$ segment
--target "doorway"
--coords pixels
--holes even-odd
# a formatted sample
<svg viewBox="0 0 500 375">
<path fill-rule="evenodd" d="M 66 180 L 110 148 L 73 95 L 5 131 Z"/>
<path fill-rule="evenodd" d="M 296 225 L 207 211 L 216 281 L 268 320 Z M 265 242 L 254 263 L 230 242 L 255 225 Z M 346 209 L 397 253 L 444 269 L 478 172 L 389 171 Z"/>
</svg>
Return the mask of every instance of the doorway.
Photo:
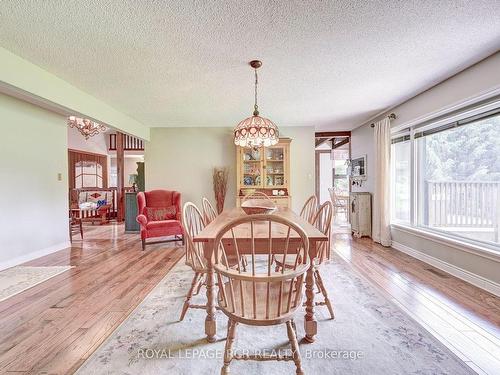
<svg viewBox="0 0 500 375">
<path fill-rule="evenodd" d="M 320 205 L 327 201 L 331 201 L 334 209 L 334 215 L 333 220 L 334 226 L 347 227 L 349 226 L 348 206 L 350 189 L 348 170 L 348 166 L 351 156 L 350 132 L 328 132 L 316 133 L 315 148 L 316 174 L 316 194 Z"/>
</svg>

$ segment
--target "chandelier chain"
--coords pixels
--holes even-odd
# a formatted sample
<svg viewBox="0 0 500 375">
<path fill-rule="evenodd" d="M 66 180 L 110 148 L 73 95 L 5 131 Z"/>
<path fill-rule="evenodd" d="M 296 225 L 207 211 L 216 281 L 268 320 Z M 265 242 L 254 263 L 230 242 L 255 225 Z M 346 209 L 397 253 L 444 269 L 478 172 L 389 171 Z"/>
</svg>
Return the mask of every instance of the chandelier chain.
<svg viewBox="0 0 500 375">
<path fill-rule="evenodd" d="M 258 97 L 257 92 L 258 94 L 258 88 L 257 90 L 258 82 L 258 75 L 257 70 L 258 69 L 254 68 L 255 74 L 255 96 L 254 111 L 253 115 L 256 116 L 260 115 L 259 114 L 257 101 Z"/>
</svg>

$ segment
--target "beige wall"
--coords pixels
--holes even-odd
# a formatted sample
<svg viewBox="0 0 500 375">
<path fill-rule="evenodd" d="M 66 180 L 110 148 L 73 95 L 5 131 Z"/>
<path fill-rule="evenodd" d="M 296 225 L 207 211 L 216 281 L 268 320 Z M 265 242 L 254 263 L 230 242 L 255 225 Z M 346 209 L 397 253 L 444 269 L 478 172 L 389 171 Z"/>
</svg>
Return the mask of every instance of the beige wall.
<svg viewBox="0 0 500 375">
<path fill-rule="evenodd" d="M 235 147 L 232 140 L 232 128 L 151 128 L 151 141 L 146 144 L 145 157 L 146 185 L 147 190 L 158 188 L 172 189 L 180 191 L 183 196 L 183 202 L 192 201 L 197 205 L 201 205 L 201 197 L 206 196 L 213 202 L 212 171 L 213 167 L 228 166 L 230 171 L 226 201 L 226 208 L 235 206 L 236 184 L 236 164 Z M 306 197 L 314 193 L 314 128 L 310 127 L 281 127 L 282 136 L 292 138 L 291 149 L 291 186 L 292 202 L 294 209 L 299 210 Z"/>
<path fill-rule="evenodd" d="M 379 117 L 381 118 L 393 112 L 398 116 L 396 120 L 392 121 L 391 126 L 397 128 L 422 121 L 455 110 L 465 103 L 470 103 L 475 98 L 482 99 L 499 93 L 500 87 L 500 52 L 488 58 L 383 114 Z M 469 273 L 478 276 L 477 280 L 484 280 L 476 284 L 495 285 L 500 289 L 499 257 L 496 260 L 462 250 L 431 239 L 425 239 L 393 227 L 392 234 L 396 246 L 400 244 L 415 250 L 438 261 L 451 265 L 451 269 L 455 268 L 466 271 L 461 274 Z M 364 153 L 368 155 L 367 170 L 368 179 L 362 188 L 356 190 L 373 192 L 373 177 L 376 172 L 373 167 L 373 130 L 369 125 L 373 120 L 352 131 L 352 157 Z"/>
<path fill-rule="evenodd" d="M 105 155 L 108 155 L 108 147 L 106 141 L 107 134 L 101 133 L 87 139 L 75 128 L 70 128 L 68 125 L 68 148 L 71 149 L 83 151 Z"/>
<path fill-rule="evenodd" d="M 0 93 L 0 117 L 2 121 L 2 133 L 0 151 L 2 166 L 0 170 L 0 206 L 2 213 L 0 217 L 0 269 L 12 266 L 63 248 L 69 245 L 68 239 L 67 146 L 67 134 L 66 119 L 61 116 Z M 62 180 L 58 182 L 58 173 L 61 173 Z"/>
<path fill-rule="evenodd" d="M 375 171 L 373 167 L 374 159 L 374 150 L 373 129 L 368 125 L 366 125 L 355 129 L 351 133 L 351 154 L 352 158 L 357 158 L 366 155 L 366 162 L 367 166 L 366 173 L 366 180 L 363 180 L 361 186 L 352 186 L 352 191 L 357 192 L 371 192 L 373 195 L 374 187 L 374 175 Z"/>
<path fill-rule="evenodd" d="M 1 47 L 0 48 L 0 87 L 2 91 L 21 98 L 27 98 L 37 105 L 62 113 L 79 115 L 80 114 L 128 133 L 147 140 L 149 139 L 149 128 L 136 120 L 116 110 L 112 107 L 34 64 Z"/>
<path fill-rule="evenodd" d="M 442 112 L 451 111 L 474 98 L 486 97 L 491 93 L 499 94 L 500 86 L 500 52 L 491 56 L 450 78 L 381 115 L 377 118 L 366 123 L 352 131 L 352 157 L 367 154 L 367 180 L 362 187 L 354 190 L 373 192 L 374 180 L 373 157 L 374 153 L 373 140 L 373 130 L 370 126 L 371 123 L 384 117 L 393 112 L 397 115 L 396 120 L 391 121 L 391 126 L 395 128 L 427 119 Z"/>
</svg>

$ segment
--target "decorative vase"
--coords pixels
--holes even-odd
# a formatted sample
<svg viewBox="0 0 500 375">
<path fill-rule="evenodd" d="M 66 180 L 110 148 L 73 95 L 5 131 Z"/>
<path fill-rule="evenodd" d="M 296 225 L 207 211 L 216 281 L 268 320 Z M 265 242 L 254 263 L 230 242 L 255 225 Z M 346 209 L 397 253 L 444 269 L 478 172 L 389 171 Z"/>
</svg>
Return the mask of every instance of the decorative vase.
<svg viewBox="0 0 500 375">
<path fill-rule="evenodd" d="M 219 215 L 223 211 L 224 207 L 225 198 L 227 190 L 227 186 L 228 174 L 229 172 L 227 167 L 217 168 L 217 167 L 213 169 L 213 186 L 216 204 L 217 211 Z"/>
</svg>

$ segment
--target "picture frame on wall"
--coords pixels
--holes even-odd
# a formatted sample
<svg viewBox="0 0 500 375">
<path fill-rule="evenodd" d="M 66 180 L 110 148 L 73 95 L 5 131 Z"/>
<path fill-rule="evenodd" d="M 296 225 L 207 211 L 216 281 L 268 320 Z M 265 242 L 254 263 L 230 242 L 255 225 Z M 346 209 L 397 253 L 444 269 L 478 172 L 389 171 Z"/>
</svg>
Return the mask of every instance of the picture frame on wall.
<svg viewBox="0 0 500 375">
<path fill-rule="evenodd" d="M 350 166 L 350 173 L 352 180 L 366 179 L 367 165 L 367 159 L 366 155 L 364 155 L 359 157 L 351 159 Z"/>
</svg>

